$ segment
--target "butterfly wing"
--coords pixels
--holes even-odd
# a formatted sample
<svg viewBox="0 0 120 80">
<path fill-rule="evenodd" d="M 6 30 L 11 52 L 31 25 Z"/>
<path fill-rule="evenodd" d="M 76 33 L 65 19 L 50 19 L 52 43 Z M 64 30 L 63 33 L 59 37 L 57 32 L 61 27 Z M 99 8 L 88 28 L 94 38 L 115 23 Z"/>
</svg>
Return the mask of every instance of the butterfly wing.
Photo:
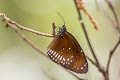
<svg viewBox="0 0 120 80">
<path fill-rule="evenodd" d="M 70 37 L 75 45 L 76 50 L 74 50 L 75 54 L 76 54 L 74 63 L 70 66 L 72 71 L 80 73 L 86 73 L 88 70 L 88 64 L 84 53 L 82 49 L 77 41 L 72 35 L 73 34 L 68 33 L 69 38 Z M 71 37 L 72 37 L 73 38 L 71 38 Z"/>
<path fill-rule="evenodd" d="M 57 63 L 70 70 L 78 73 L 84 73 L 88 71 L 88 66 L 86 58 L 82 49 L 77 41 L 70 33 L 66 31 L 65 33 L 60 35 L 56 35 L 52 42 L 49 44 L 47 51 L 47 53 L 52 60 Z"/>
</svg>

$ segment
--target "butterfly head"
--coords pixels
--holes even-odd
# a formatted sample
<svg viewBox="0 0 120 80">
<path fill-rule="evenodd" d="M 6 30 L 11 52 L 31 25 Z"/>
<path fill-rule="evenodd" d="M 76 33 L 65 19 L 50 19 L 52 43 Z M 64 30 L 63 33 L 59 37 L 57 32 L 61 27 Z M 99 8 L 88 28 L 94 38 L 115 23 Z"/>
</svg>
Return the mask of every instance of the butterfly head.
<svg viewBox="0 0 120 80">
<path fill-rule="evenodd" d="M 60 35 L 64 33 L 65 31 L 66 33 L 66 26 L 64 24 L 63 26 L 59 28 L 58 35 Z"/>
</svg>

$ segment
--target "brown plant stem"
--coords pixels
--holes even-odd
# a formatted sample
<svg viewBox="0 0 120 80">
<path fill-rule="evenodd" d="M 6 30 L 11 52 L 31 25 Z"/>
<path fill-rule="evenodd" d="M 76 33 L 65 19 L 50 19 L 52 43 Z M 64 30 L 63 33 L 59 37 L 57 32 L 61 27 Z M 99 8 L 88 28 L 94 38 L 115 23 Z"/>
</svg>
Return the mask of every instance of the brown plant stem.
<svg viewBox="0 0 120 80">
<path fill-rule="evenodd" d="M 89 61 L 94 65 L 97 67 L 98 67 L 96 63 L 90 58 L 87 56 L 86 56 Z"/>
<path fill-rule="evenodd" d="M 112 57 L 115 52 L 115 51 L 120 44 L 120 36 L 118 42 L 116 44 L 112 50 L 111 50 L 108 61 L 106 71 L 103 66 L 102 67 L 98 60 L 93 49 L 89 39 L 87 31 L 83 22 L 82 22 L 80 23 L 83 29 L 83 31 L 85 35 L 87 42 L 92 53 L 94 58 L 96 61 L 95 63 L 91 58 L 87 57 L 87 58 L 91 63 L 97 67 L 99 71 L 103 74 L 104 78 L 104 80 L 110 80 L 109 77 L 109 67 Z M 82 0 L 79 0 L 79 3 L 75 2 L 77 1 L 75 0 L 74 1 L 76 8 L 79 18 L 80 21 L 82 21 L 82 16 L 80 10 L 83 10 L 86 14 L 87 12 L 88 17 L 89 15 L 86 8 L 83 6 L 82 5 Z M 108 4 L 108 5 L 113 13 L 114 16 L 117 24 L 117 29 L 120 34 L 120 27 L 117 15 L 116 14 L 111 2 L 107 0 L 105 0 Z"/>
<path fill-rule="evenodd" d="M 15 29 L 16 33 L 28 44 L 34 49 L 40 53 L 42 54 L 40 55 L 42 55 L 49 59 L 47 55 L 46 56 L 44 52 L 43 52 L 38 48 L 29 40 L 24 36 L 26 35 L 23 35 L 20 31 Z M 76 75 L 71 72 L 66 70 L 68 73 L 75 77 L 79 80 L 85 80 L 81 78 L 80 78 Z"/>
<path fill-rule="evenodd" d="M 47 54 L 46 56 L 44 52 L 43 52 L 38 48 L 29 40 L 27 39 L 25 35 L 20 32 L 20 31 L 15 28 L 14 27 L 15 32 L 28 44 L 34 49 L 40 53 L 42 53 L 40 54 L 46 57 L 47 57 Z M 10 24 L 9 26 L 11 26 Z"/>
<path fill-rule="evenodd" d="M 90 41 L 88 35 L 87 31 L 83 22 L 81 23 L 80 23 L 82 27 L 84 33 L 88 44 L 93 56 L 95 59 L 97 65 L 99 65 L 99 62 L 96 56 L 92 46 Z M 79 18 L 80 21 L 82 21 L 82 16 L 80 11 L 78 7 L 77 8 L 77 4 L 76 0 L 74 0 L 74 1 L 76 8 Z"/>
<path fill-rule="evenodd" d="M 83 22 L 81 23 L 80 23 L 82 27 L 84 33 L 88 44 L 91 52 L 92 52 L 93 58 L 94 58 L 96 62 L 92 61 L 92 59 L 88 58 L 89 61 L 96 66 L 97 69 L 101 72 L 103 76 L 105 76 L 105 72 L 104 68 L 99 62 L 98 58 L 97 58 L 92 46 L 89 38 L 88 35 L 87 31 Z M 82 16 L 80 10 L 80 8 L 78 8 L 76 0 L 74 0 L 74 1 L 76 8 L 79 18 L 80 21 L 82 21 Z"/>
<path fill-rule="evenodd" d="M 111 60 L 113 55 L 120 44 L 120 37 L 118 41 L 112 50 L 110 51 L 109 58 L 107 63 L 107 67 L 106 72 L 110 71 L 109 70 Z"/>
<path fill-rule="evenodd" d="M 120 33 L 120 26 L 118 18 L 114 8 L 110 0 L 105 0 L 105 1 L 108 5 L 108 6 L 111 10 L 114 16 L 117 26 L 116 26 L 119 33 Z"/>
<path fill-rule="evenodd" d="M 120 44 L 120 36 L 119 34 L 119 39 L 115 46 L 114 47 L 110 52 L 107 64 L 106 73 L 105 80 L 109 80 L 109 69 L 111 60 L 116 50 Z M 116 27 L 120 35 L 120 26 L 118 18 L 114 8 L 111 2 L 112 1 L 106 0 L 105 1 L 108 5 L 108 6 L 112 12 L 114 16 L 116 23 L 117 26 Z"/>
<path fill-rule="evenodd" d="M 76 5 L 79 10 L 81 10 L 86 13 L 86 14 L 90 20 L 96 30 L 99 28 L 96 22 L 90 13 L 86 8 L 84 4 L 83 0 L 76 0 Z"/>
<path fill-rule="evenodd" d="M 104 76 L 105 76 L 104 79 L 105 80 L 110 80 L 109 75 L 109 73 L 107 71 Z"/>
<path fill-rule="evenodd" d="M 54 37 L 54 35 L 44 33 L 37 31 L 34 30 L 23 26 L 19 24 L 14 21 L 11 20 L 4 15 L 6 14 L 0 13 L 0 18 L 8 24 L 14 26 L 15 26 L 20 29 L 23 30 L 34 33 L 35 34 L 42 36 L 49 37 Z"/>
<path fill-rule="evenodd" d="M 15 30 L 16 33 L 29 45 L 34 49 L 40 53 L 42 55 L 49 59 L 51 59 L 46 55 L 44 55 L 46 54 L 42 51 L 31 42 L 31 41 L 26 38 L 26 36 L 19 30 L 23 30 L 34 33 L 38 35 L 46 37 L 51 37 L 52 39 L 55 35 L 55 23 L 52 24 L 53 32 L 53 34 L 52 35 L 44 33 L 39 32 L 25 27 L 19 24 L 14 21 L 13 21 L 9 18 L 4 15 L 6 14 L 0 13 L 0 19 L 6 23 L 7 23 L 7 27 L 9 27 Z M 78 77 L 78 76 L 67 70 L 66 71 L 73 76 L 78 80 L 86 80 Z M 60 67 L 61 67 L 61 66 L 60 65 Z M 62 66 L 62 68 L 63 68 L 63 67 Z"/>
</svg>

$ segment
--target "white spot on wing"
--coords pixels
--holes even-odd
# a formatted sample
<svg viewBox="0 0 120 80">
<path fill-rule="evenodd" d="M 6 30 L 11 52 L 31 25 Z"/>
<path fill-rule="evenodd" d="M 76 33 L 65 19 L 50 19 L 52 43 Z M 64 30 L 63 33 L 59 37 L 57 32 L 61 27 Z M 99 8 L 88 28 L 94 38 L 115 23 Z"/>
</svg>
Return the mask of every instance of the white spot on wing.
<svg viewBox="0 0 120 80">
<path fill-rule="evenodd" d="M 73 58 L 73 56 L 70 57 Z"/>
<path fill-rule="evenodd" d="M 59 60 L 60 56 L 59 54 L 57 58 L 58 58 Z"/>
<path fill-rule="evenodd" d="M 87 64 L 88 63 L 84 64 L 84 67 L 88 66 L 87 65 Z"/>
<path fill-rule="evenodd" d="M 67 65 L 67 62 L 66 63 Z"/>
<path fill-rule="evenodd" d="M 64 61 L 63 64 L 64 65 L 65 65 Z"/>
<path fill-rule="evenodd" d="M 54 56 L 57 57 L 59 55 L 57 54 Z"/>
<path fill-rule="evenodd" d="M 69 59 L 68 57 L 67 61 L 71 60 Z"/>
<path fill-rule="evenodd" d="M 53 57 L 51 54 L 51 59 Z"/>
<path fill-rule="evenodd" d="M 57 53 L 55 52 L 52 54 L 55 55 Z"/>
<path fill-rule="evenodd" d="M 63 63 L 63 61 L 60 62 Z"/>
<path fill-rule="evenodd" d="M 62 53 L 64 52 L 59 52 Z"/>
<path fill-rule="evenodd" d="M 76 66 L 73 67 L 76 68 Z"/>
<path fill-rule="evenodd" d="M 65 58 L 63 58 L 63 61 L 65 61 Z"/>
<path fill-rule="evenodd" d="M 51 49 L 48 51 L 51 52 L 53 50 Z"/>
<path fill-rule="evenodd" d="M 52 50 L 51 54 L 54 53 L 54 50 Z"/>
<path fill-rule="evenodd" d="M 81 49 L 81 54 L 83 52 Z"/>
<path fill-rule="evenodd" d="M 83 67 L 79 68 L 82 70 L 83 70 Z"/>
<path fill-rule="evenodd" d="M 55 59 L 54 57 L 53 60 Z"/>
<path fill-rule="evenodd" d="M 62 55 L 59 60 L 61 61 L 62 59 Z"/>
<path fill-rule="evenodd" d="M 57 62 L 57 58 L 55 61 Z"/>
<path fill-rule="evenodd" d="M 68 49 L 71 50 L 71 48 Z"/>
</svg>

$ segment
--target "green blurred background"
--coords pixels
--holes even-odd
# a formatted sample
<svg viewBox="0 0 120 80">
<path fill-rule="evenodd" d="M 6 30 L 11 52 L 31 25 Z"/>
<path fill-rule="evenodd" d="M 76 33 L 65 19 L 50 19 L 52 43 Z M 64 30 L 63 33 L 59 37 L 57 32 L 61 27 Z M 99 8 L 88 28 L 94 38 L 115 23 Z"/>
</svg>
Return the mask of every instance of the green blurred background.
<svg viewBox="0 0 120 80">
<path fill-rule="evenodd" d="M 5 23 L 0 20 L 0 80 L 77 80 L 77 79 L 67 72 L 61 67 L 55 64 L 55 63 L 48 59 L 43 56 L 33 49 L 27 44 L 10 28 L 5 28 Z M 63 22 L 60 17 L 57 13 L 57 11 L 64 17 L 67 28 L 68 31 L 74 35 L 77 40 L 78 40 L 86 55 L 90 56 L 92 59 L 92 56 L 90 52 L 85 38 L 81 27 L 78 20 L 78 17 L 73 0 L 23 0 L 17 1 L 19 0 L 0 0 L 0 13 L 4 13 L 10 18 L 20 24 L 38 31 L 51 34 L 52 30 L 51 26 L 52 22 L 56 22 L 57 27 L 58 26 L 62 26 Z M 98 57 L 102 65 L 106 66 L 107 61 L 110 50 L 111 50 L 117 41 L 119 36 L 117 31 L 115 28 L 115 23 L 113 15 L 104 0 L 98 0 L 99 8 L 96 7 L 96 5 L 95 0 L 85 0 L 87 9 L 89 10 L 97 22 L 99 26 L 99 30 L 97 31 L 94 29 L 87 16 L 82 12 L 82 13 L 84 17 L 84 22 L 88 31 L 91 42 Z M 52 38 L 44 37 L 40 36 L 24 31 L 22 31 L 27 37 L 29 39 L 43 51 L 46 52 L 47 47 L 50 42 L 51 42 Z M 115 55 L 113 57 L 110 67 L 110 76 L 111 80 L 118 80 L 120 77 L 120 63 L 119 65 L 120 57 L 120 46 L 116 51 Z M 101 73 L 99 73 L 97 69 L 89 62 L 89 69 L 88 73 L 84 74 L 75 74 L 82 78 L 84 78 L 88 80 L 103 80 Z M 119 6 L 120 1 L 118 0 L 111 0 L 115 8 L 115 10 L 119 18 L 120 18 L 120 4 Z"/>
</svg>

